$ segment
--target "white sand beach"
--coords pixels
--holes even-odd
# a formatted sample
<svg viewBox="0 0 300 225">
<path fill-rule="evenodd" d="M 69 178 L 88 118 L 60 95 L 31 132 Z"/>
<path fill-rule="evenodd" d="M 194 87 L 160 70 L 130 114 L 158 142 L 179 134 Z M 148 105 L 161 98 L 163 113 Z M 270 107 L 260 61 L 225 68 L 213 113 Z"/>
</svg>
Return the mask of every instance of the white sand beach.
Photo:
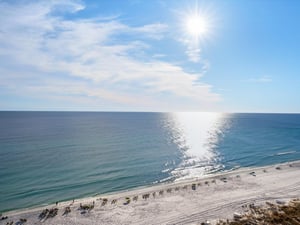
<svg viewBox="0 0 300 225">
<path fill-rule="evenodd" d="M 234 171 L 222 173 L 195 180 L 166 184 L 162 184 L 144 188 L 108 195 L 104 195 L 60 203 L 43 207 L 8 212 L 1 215 L 8 218 L 0 221 L 0 224 L 21 224 L 70 225 L 75 224 L 85 225 L 100 224 L 120 224 L 124 225 L 128 224 L 200 224 L 205 221 L 210 221 L 213 225 L 218 219 L 232 218 L 234 212 L 240 213 L 246 210 L 249 204 L 261 205 L 268 201 L 282 204 L 291 199 L 300 197 L 300 161 L 263 167 L 249 168 L 238 169 Z M 46 209 L 58 208 L 57 215 L 50 217 L 47 211 L 44 218 L 39 218 L 39 214 Z M 92 207 L 88 210 L 81 210 L 79 205 Z M 65 210 L 69 206 L 70 212 L 64 214 Z"/>
</svg>

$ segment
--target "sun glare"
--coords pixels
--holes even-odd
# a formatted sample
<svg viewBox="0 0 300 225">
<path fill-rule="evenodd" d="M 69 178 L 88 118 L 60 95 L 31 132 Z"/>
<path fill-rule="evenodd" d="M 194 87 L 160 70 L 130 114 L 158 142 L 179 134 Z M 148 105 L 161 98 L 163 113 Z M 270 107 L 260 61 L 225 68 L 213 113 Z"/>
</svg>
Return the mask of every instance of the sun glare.
<svg viewBox="0 0 300 225">
<path fill-rule="evenodd" d="M 207 40 L 211 38 L 212 33 L 215 26 L 216 15 L 214 7 L 211 5 L 203 4 L 199 4 L 197 0 L 196 2 L 197 3 L 193 6 L 188 7 L 187 9 L 181 12 L 181 15 L 179 15 L 181 22 L 181 28 L 186 39 L 196 44 L 202 43 Z"/>
<path fill-rule="evenodd" d="M 193 15 L 189 17 L 188 16 L 186 23 L 186 28 L 188 33 L 193 36 L 197 38 L 201 36 L 206 34 L 208 31 L 208 26 L 207 22 L 204 17 L 202 17 L 199 15 Z"/>
<path fill-rule="evenodd" d="M 210 4 L 205 3 L 202 1 L 195 0 L 195 5 L 186 6 L 186 8 L 178 11 L 177 17 L 178 15 L 180 34 L 182 42 L 186 47 L 186 54 L 189 61 L 195 63 L 204 62 L 201 58 L 204 47 L 214 38 L 214 33 L 216 26 L 217 18 L 217 14 L 214 6 Z"/>
</svg>

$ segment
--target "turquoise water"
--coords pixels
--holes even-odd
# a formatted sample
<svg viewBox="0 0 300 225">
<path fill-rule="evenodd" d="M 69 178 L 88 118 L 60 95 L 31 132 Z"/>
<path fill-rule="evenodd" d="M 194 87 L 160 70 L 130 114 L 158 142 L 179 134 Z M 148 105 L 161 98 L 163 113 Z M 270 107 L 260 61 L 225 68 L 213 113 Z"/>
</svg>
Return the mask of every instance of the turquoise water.
<svg viewBox="0 0 300 225">
<path fill-rule="evenodd" d="M 300 114 L 229 114 L 207 113 L 120 113 L 98 112 L 0 112 L 0 211 L 4 211 L 44 204 L 103 193 L 113 192 L 156 183 L 203 176 L 203 174 L 232 169 L 238 167 L 259 166 L 272 164 L 300 159 Z"/>
</svg>

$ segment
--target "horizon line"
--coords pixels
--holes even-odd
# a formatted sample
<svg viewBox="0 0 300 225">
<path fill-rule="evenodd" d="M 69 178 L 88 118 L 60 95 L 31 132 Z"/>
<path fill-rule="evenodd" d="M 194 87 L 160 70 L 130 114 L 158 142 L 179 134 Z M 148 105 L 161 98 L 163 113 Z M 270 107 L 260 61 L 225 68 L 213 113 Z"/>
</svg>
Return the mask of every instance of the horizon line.
<svg viewBox="0 0 300 225">
<path fill-rule="evenodd" d="M 229 112 L 221 111 L 138 111 L 130 110 L 126 111 L 110 110 L 0 110 L 0 112 L 59 112 L 64 113 L 64 112 L 93 113 L 211 113 L 230 114 L 300 114 L 300 112 L 250 112 L 240 111 L 232 112 L 234 111 Z"/>
</svg>

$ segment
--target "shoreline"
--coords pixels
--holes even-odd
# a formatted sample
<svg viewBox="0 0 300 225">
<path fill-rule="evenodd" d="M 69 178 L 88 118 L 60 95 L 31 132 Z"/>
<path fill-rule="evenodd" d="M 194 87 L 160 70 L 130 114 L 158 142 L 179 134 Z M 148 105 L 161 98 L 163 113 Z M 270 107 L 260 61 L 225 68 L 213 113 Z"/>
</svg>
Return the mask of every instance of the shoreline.
<svg viewBox="0 0 300 225">
<path fill-rule="evenodd" d="M 234 212 L 242 212 L 242 205 L 250 203 L 262 204 L 266 201 L 286 201 L 292 198 L 300 198 L 300 161 L 293 161 L 284 163 L 260 167 L 246 167 L 219 173 L 206 175 L 202 178 L 198 178 L 151 185 L 118 192 L 99 195 L 69 201 L 59 202 L 57 206 L 54 204 L 43 206 L 21 209 L 4 212 L 2 216 L 9 216 L 4 220 L 0 220 L 0 224 L 5 224 L 11 221 L 17 222 L 21 218 L 26 218 L 29 224 L 131 224 L 192 224 L 196 221 L 202 222 L 206 220 L 215 221 L 219 219 L 230 218 Z M 42 221 L 38 218 L 40 213 L 47 208 L 49 209 L 58 207 L 58 213 L 55 217 Z M 93 209 L 86 211 L 78 210 L 80 204 L 91 206 L 93 203 Z M 70 207 L 71 212 L 63 216 L 62 215 L 66 207 Z M 105 204 L 102 203 L 107 199 Z"/>
<path fill-rule="evenodd" d="M 75 201 L 78 201 L 88 199 L 98 198 L 102 196 L 111 196 L 123 194 L 130 192 L 148 189 L 148 188 L 152 188 L 162 186 L 166 186 L 176 184 L 183 184 L 193 182 L 200 180 L 204 180 L 209 178 L 216 177 L 228 174 L 233 173 L 236 171 L 246 171 L 258 168 L 265 168 L 280 165 L 296 163 L 300 163 L 300 160 L 294 160 L 296 161 L 291 161 L 287 162 L 271 164 L 272 165 L 261 166 L 257 166 L 241 167 L 233 168 L 226 170 L 222 171 L 218 171 L 214 173 L 211 173 L 205 174 L 200 177 L 190 178 L 186 178 L 178 180 L 175 180 L 163 182 L 159 182 L 141 186 L 138 186 L 131 188 L 117 191 L 104 193 L 102 194 L 96 193 L 92 195 L 88 195 L 83 197 L 74 198 Z M 1 214 L 16 213 L 26 211 L 34 211 L 38 209 L 42 209 L 46 207 L 55 206 L 55 203 L 43 203 L 45 204 L 34 205 L 22 208 L 11 209 L 11 210 L 0 211 Z M 73 199 L 64 199 L 66 200 L 57 201 L 61 204 L 69 202 L 72 202 Z"/>
</svg>

